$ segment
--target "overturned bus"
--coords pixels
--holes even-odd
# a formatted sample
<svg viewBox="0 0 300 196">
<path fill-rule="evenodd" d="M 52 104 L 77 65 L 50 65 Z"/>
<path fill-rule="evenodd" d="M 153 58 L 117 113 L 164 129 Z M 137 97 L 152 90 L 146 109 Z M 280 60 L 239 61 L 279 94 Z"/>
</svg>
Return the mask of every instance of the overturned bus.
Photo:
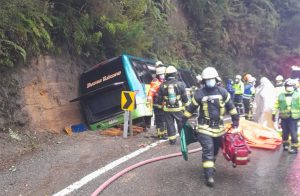
<svg viewBox="0 0 300 196">
<path fill-rule="evenodd" d="M 155 76 L 155 61 L 136 57 L 128 55 L 123 55 L 107 60 L 96 65 L 86 71 L 80 76 L 79 87 L 79 97 L 70 102 L 80 101 L 82 112 L 86 122 L 92 131 L 93 130 L 105 129 L 115 125 L 122 124 L 124 120 L 124 111 L 121 110 L 121 91 L 131 91 L 135 92 L 136 108 L 132 113 L 132 119 L 143 119 L 143 122 L 149 122 L 149 120 L 152 116 L 152 109 L 150 104 L 147 104 L 147 94 L 149 90 L 150 83 Z M 180 78 L 191 86 L 195 79 L 188 76 L 189 75 L 186 70 L 179 71 Z"/>
<path fill-rule="evenodd" d="M 121 91 L 132 91 L 136 92 L 136 108 L 132 114 L 133 119 L 141 117 L 152 117 L 152 109 L 146 104 L 147 98 L 147 88 L 153 78 L 152 74 L 155 74 L 155 61 L 135 57 L 128 55 L 122 55 L 102 62 L 94 66 L 85 72 L 80 76 L 79 89 L 80 96 L 72 101 L 80 101 L 81 108 L 86 122 L 92 130 L 105 129 L 112 126 L 123 123 L 123 112 L 121 109 Z"/>
</svg>

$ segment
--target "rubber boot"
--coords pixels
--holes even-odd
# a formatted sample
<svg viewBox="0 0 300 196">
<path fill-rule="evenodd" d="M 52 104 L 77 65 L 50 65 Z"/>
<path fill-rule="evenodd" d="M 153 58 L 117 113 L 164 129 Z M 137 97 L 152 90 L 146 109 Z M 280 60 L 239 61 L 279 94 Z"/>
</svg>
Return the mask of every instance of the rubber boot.
<svg viewBox="0 0 300 196">
<path fill-rule="evenodd" d="M 291 146 L 289 150 L 289 153 L 292 154 L 297 154 L 298 152 L 298 150 L 296 146 Z"/>
<path fill-rule="evenodd" d="M 289 149 L 289 142 L 288 141 L 284 141 L 283 144 L 283 149 L 284 151 L 288 151 Z"/>
<path fill-rule="evenodd" d="M 206 185 L 209 187 L 213 187 L 214 185 L 214 180 L 213 176 L 208 176 L 210 177 L 206 178 Z"/>
<path fill-rule="evenodd" d="M 176 139 L 172 139 L 174 140 L 169 140 L 170 144 L 171 145 L 175 145 L 176 143 Z"/>
<path fill-rule="evenodd" d="M 166 140 L 167 139 L 168 139 L 167 133 L 166 129 L 163 133 L 162 139 Z"/>
<path fill-rule="evenodd" d="M 205 167 L 204 172 L 206 183 L 206 185 L 209 187 L 213 187 L 214 185 L 214 177 L 213 179 L 214 173 L 215 173 L 214 168 L 206 168 Z"/>
</svg>

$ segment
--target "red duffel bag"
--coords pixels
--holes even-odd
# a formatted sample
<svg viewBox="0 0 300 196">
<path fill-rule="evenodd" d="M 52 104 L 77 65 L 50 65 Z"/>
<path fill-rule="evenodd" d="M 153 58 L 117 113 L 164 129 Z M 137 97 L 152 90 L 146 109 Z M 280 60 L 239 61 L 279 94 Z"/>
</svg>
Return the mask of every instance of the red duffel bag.
<svg viewBox="0 0 300 196">
<path fill-rule="evenodd" d="M 251 153 L 251 152 L 248 145 L 247 144 L 245 138 L 240 134 L 242 133 L 232 133 L 229 131 L 223 136 L 222 147 L 223 154 L 225 158 L 225 159 L 232 162 L 232 166 L 235 167 L 238 165 L 247 165 L 250 160 L 249 154 Z"/>
</svg>

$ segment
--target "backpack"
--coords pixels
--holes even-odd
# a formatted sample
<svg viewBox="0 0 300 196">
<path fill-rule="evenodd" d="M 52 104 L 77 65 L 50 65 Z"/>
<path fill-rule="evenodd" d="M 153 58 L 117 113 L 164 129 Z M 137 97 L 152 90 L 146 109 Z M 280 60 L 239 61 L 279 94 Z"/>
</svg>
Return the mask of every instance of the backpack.
<svg viewBox="0 0 300 196">
<path fill-rule="evenodd" d="M 167 86 L 168 98 L 168 105 L 172 107 L 175 107 L 177 103 L 177 97 L 175 88 L 175 84 L 170 84 Z"/>
<path fill-rule="evenodd" d="M 235 167 L 238 165 L 247 165 L 250 160 L 249 154 L 251 153 L 251 152 L 243 136 L 239 133 L 233 133 L 227 132 L 223 137 L 222 148 L 223 154 L 226 160 L 230 161 L 232 162 L 232 166 Z"/>
</svg>

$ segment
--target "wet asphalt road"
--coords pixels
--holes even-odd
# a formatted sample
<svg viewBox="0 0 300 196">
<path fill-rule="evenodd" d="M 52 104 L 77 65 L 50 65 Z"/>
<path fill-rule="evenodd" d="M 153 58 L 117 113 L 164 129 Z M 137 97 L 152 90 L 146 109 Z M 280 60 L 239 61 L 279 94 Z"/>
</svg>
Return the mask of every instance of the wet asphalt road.
<svg viewBox="0 0 300 196">
<path fill-rule="evenodd" d="M 108 196 L 132 196 L 162 196 L 203 195 L 207 196 L 214 195 L 262 195 L 287 196 L 300 195 L 300 155 L 291 155 L 281 149 L 274 151 L 252 149 L 251 162 L 246 166 L 240 166 L 233 168 L 220 153 L 216 164 L 217 170 L 215 178 L 216 184 L 214 188 L 207 188 L 202 177 L 201 158 L 201 152 L 189 155 L 189 161 L 184 161 L 182 157 L 177 157 L 146 165 L 124 175 L 108 187 L 101 195 Z M 51 195 L 58 192 L 96 170 L 138 149 L 139 145 L 148 142 L 155 142 L 144 138 L 140 135 L 124 139 L 117 137 L 103 137 L 94 132 L 80 135 L 76 135 L 72 141 L 67 137 L 62 143 L 50 146 L 32 156 L 24 157 L 22 161 L 16 165 L 16 172 L 5 170 L 0 171 L 0 196 L 5 195 L 39 196 L 44 195 Z M 165 142 L 112 169 L 73 192 L 69 195 L 84 196 L 89 195 L 103 183 L 116 173 L 134 164 L 151 158 L 178 152 L 180 151 L 180 144 L 172 146 Z M 189 146 L 189 150 L 201 147 L 196 143 Z"/>
<path fill-rule="evenodd" d="M 265 195 L 283 196 L 300 195 L 300 154 L 296 155 L 291 155 L 281 149 L 274 151 L 252 149 L 251 162 L 246 166 L 239 166 L 234 169 L 229 161 L 228 163 L 220 152 L 216 163 L 217 169 L 215 180 L 216 184 L 214 188 L 209 188 L 205 185 L 201 167 L 201 152 L 196 153 L 189 155 L 189 161 L 185 161 L 180 157 L 165 160 L 146 165 L 128 173 L 121 177 L 99 195 L 107 196 L 116 195 L 142 195 L 153 196 L 162 195 L 166 196 L 197 195 Z M 145 153 L 95 180 L 81 189 L 71 195 L 89 195 L 102 183 L 114 174 L 124 168 L 140 161 L 155 157 L 172 153 L 179 151 L 179 144 L 175 146 L 171 146 L 165 143 Z M 188 146 L 192 149 L 200 147 L 198 143 Z"/>
</svg>

